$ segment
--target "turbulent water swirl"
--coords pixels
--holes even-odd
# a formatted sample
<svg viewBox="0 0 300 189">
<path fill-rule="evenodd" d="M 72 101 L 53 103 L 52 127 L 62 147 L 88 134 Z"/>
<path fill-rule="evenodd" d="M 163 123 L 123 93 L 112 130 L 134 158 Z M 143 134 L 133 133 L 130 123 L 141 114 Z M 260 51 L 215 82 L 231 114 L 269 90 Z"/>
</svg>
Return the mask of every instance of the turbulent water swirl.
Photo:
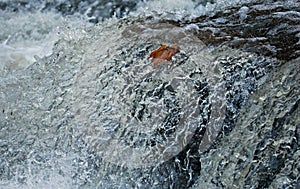
<svg viewBox="0 0 300 189">
<path fill-rule="evenodd" d="M 175 156 L 188 144 L 197 129 L 206 129 L 199 148 L 200 153 L 205 151 L 213 141 L 221 127 L 224 111 L 224 98 L 223 83 L 217 65 L 213 63 L 212 57 L 201 41 L 188 32 L 169 24 L 150 23 L 142 24 L 138 23 L 115 30 L 102 31 L 98 40 L 90 44 L 92 54 L 87 53 L 83 61 L 74 86 L 74 102 L 73 106 L 76 123 L 86 131 L 85 137 L 86 141 L 105 161 L 131 168 L 136 168 L 154 165 L 162 163 Z M 161 43 L 178 44 L 182 50 L 171 62 L 167 62 L 155 69 L 148 57 L 151 51 L 155 50 Z M 106 40 L 105 35 L 114 35 Z"/>
</svg>

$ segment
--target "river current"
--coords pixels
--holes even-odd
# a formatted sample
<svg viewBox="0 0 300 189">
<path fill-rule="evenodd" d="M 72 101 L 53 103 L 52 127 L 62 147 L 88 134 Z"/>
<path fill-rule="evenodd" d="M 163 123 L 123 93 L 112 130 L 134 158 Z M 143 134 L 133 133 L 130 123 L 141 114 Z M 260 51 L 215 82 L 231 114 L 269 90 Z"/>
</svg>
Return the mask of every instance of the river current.
<svg viewBox="0 0 300 189">
<path fill-rule="evenodd" d="M 94 1 L 0 1 L 0 180 L 0 188 L 232 188 L 300 188 L 299 163 L 300 114 L 299 110 L 300 94 L 300 4 L 298 0 L 282 1 L 272 0 L 268 1 L 252 0 L 236 1 L 210 0 L 162 0 L 136 1 L 135 0 Z M 180 50 L 168 61 L 150 57 L 151 52 L 161 48 L 165 43 L 169 52 L 177 45 Z M 154 66 L 154 61 L 162 61 L 162 65 Z"/>
</svg>

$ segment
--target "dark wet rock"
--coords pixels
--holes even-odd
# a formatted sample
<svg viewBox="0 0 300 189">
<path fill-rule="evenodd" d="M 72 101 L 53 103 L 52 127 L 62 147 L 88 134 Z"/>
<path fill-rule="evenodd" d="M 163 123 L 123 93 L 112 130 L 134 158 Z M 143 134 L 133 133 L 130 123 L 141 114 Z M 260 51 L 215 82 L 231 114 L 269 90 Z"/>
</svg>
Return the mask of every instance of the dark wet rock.
<svg viewBox="0 0 300 189">
<path fill-rule="evenodd" d="M 233 7 L 226 10 L 215 12 L 208 16 L 202 16 L 192 20 L 182 21 L 169 21 L 169 22 L 182 26 L 193 24 L 198 27 L 194 33 L 203 41 L 208 45 L 218 46 L 219 45 L 224 44 L 234 48 L 244 49 L 246 51 L 256 53 L 263 56 L 277 57 L 280 60 L 288 61 L 296 58 L 300 56 L 300 35 L 300 5 L 299 1 L 292 1 L 288 2 L 284 1 L 275 1 L 259 1 L 247 4 L 237 7 Z"/>
</svg>

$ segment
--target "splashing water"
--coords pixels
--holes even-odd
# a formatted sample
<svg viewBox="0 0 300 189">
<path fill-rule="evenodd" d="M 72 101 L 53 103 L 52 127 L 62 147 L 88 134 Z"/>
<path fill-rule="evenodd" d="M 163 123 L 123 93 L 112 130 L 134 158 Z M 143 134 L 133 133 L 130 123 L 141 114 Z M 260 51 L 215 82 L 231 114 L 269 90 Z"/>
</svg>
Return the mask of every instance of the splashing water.
<svg viewBox="0 0 300 189">
<path fill-rule="evenodd" d="M 137 6 L 137 11 L 131 13 L 131 15 L 138 16 L 143 15 L 150 16 L 155 13 L 161 15 L 164 19 L 168 18 L 169 19 L 175 20 L 192 19 L 204 15 L 222 10 L 226 10 L 226 8 L 253 1 L 255 0 L 233 0 L 229 1 L 223 0 L 216 0 L 212 2 L 208 1 L 204 1 L 196 2 L 192 0 L 187 0 L 183 1 L 179 0 L 156 0 L 150 1 L 140 2 Z M 170 16 L 169 13 L 175 13 Z"/>
<path fill-rule="evenodd" d="M 2 13 L 0 20 L 1 29 L 0 34 L 0 49 L 1 47 L 0 55 L 1 61 L 0 70 L 3 70 L 5 66 L 7 69 L 14 70 L 24 68 L 35 62 L 35 56 L 42 57 L 51 54 L 54 43 L 58 38 L 56 34 L 57 30 L 57 27 L 62 25 L 63 19 L 59 15 L 52 13 L 48 13 L 44 14 L 40 13 L 26 14 L 23 13 L 19 14 L 6 13 Z"/>
<path fill-rule="evenodd" d="M 112 28 L 108 27 L 107 33 L 103 29 L 89 45 L 92 54 L 86 53 L 81 64 L 81 70 L 77 75 L 77 80 L 74 86 L 74 110 L 76 114 L 75 119 L 79 126 L 86 129 L 87 143 L 95 147 L 97 152 L 104 159 L 115 164 L 133 168 L 152 166 L 164 162 L 178 154 L 189 142 L 195 131 L 206 118 L 199 116 L 207 110 L 200 109 L 201 104 L 196 84 L 201 82 L 202 72 L 204 73 L 209 84 L 210 98 L 206 100 L 211 102 L 209 123 L 206 129 L 209 134 L 205 135 L 204 140 L 200 147 L 201 151 L 205 151 L 220 129 L 224 112 L 224 92 L 221 87 L 223 83 L 216 65 L 212 62 L 210 54 L 205 48 L 203 43 L 183 29 L 167 24 L 152 23 L 142 24 L 138 23 L 122 28 L 111 33 Z M 163 43 L 178 44 L 182 50 L 175 61 L 163 65 L 157 69 L 154 69 L 149 59 L 149 51 Z M 115 35 L 111 38 L 105 39 L 108 34 Z M 163 134 L 155 134 L 163 131 Z"/>
<path fill-rule="evenodd" d="M 66 36 L 58 42 L 52 55 L 43 59 L 24 70 L 19 70 L 9 77 L 2 78 L 1 103 L 3 110 L 1 120 L 7 120 L 2 124 L 2 129 L 6 128 L 11 124 L 24 129 L 25 138 L 19 137 L 20 144 L 29 140 L 32 150 L 20 150 L 28 156 L 26 165 L 14 163 L 16 170 L 23 169 L 23 174 L 15 173 L 24 180 L 28 187 L 37 186 L 49 186 L 62 173 L 66 179 L 72 180 L 73 186 L 83 186 L 84 180 L 89 177 L 93 180 L 87 183 L 98 183 L 102 187 L 111 187 L 116 185 L 129 183 L 130 178 L 142 179 L 150 173 L 145 173 L 140 176 L 136 175 L 143 169 L 151 172 L 159 164 L 172 165 L 173 158 L 186 147 L 196 130 L 206 130 L 199 150 L 204 151 L 208 148 L 221 128 L 224 111 L 224 98 L 223 84 L 218 65 L 213 62 L 210 53 L 203 43 L 186 30 L 167 24 L 151 22 L 147 23 L 124 24 L 116 19 L 98 26 L 85 29 L 80 32 L 67 31 L 60 36 Z M 159 47 L 163 43 L 178 44 L 182 50 L 171 62 L 167 62 L 154 70 L 149 56 L 150 52 Z M 89 165 L 77 165 L 81 161 L 86 161 L 94 153 L 96 158 L 100 158 L 97 173 L 93 173 Z M 167 173 L 159 178 L 152 177 L 148 184 L 155 186 L 155 183 L 161 184 L 161 178 L 168 177 Z M 89 170 L 86 177 L 84 171 L 74 171 L 80 167 Z M 120 179 L 128 179 L 120 183 L 112 179 L 112 175 Z M 6 144 L 10 140 L 3 135 L 1 140 Z M 115 174 L 116 166 L 121 166 L 123 170 Z M 72 177 L 69 172 L 74 172 L 81 177 Z M 5 153 L 4 159 L 8 158 L 13 154 Z M 77 153 L 83 144 L 85 150 Z M 10 180 L 9 171 L 2 176 L 7 174 L 6 179 Z M 19 90 L 14 89 L 16 85 L 20 85 Z M 37 150 L 45 152 L 42 156 Z M 56 170 L 52 172 L 45 167 Z M 38 162 L 38 166 L 30 165 Z M 15 95 L 9 95 L 13 90 Z M 33 135 L 33 139 L 26 138 Z M 11 123 L 16 118 L 17 122 Z M 47 180 L 41 178 L 47 176 Z M 35 133 L 39 133 L 37 138 Z"/>
<path fill-rule="evenodd" d="M 258 155 L 266 153 L 263 147 L 255 150 L 256 146 L 265 146 L 259 137 L 266 135 L 268 139 L 273 140 L 267 133 L 274 127 L 280 127 L 276 121 L 291 116 L 297 124 L 297 111 L 292 111 L 296 105 L 289 105 L 290 101 L 297 101 L 298 88 L 294 87 L 299 79 L 297 62 L 293 62 L 289 68 L 280 68 L 290 77 L 281 77 L 286 90 L 282 92 L 279 84 L 274 88 L 260 89 L 258 94 L 250 98 L 251 107 L 247 108 L 247 101 L 250 95 L 267 81 L 270 87 L 279 80 L 275 72 L 268 81 L 269 66 L 275 64 L 275 60 L 224 47 L 208 47 L 189 31 L 196 31 L 200 28 L 195 23 L 182 28 L 159 21 L 161 20 L 186 20 L 238 4 L 240 1 L 215 1 L 215 3 L 198 4 L 193 1 L 160 1 L 141 1 L 127 19 L 113 18 L 98 25 L 89 26 L 73 14 L 66 19 L 53 13 L 1 13 L 0 50 L 0 57 L 3 62 L 0 67 L 0 188 L 186 188 L 196 182 L 195 188 L 223 186 L 231 187 L 233 182 L 238 188 L 264 183 L 254 175 L 273 173 L 275 169 L 265 173 L 252 159 L 259 158 L 265 162 L 267 155 Z M 149 54 L 164 43 L 170 45 L 177 44 L 181 51 L 175 55 L 172 60 L 154 68 Z M 280 134 L 285 137 L 274 146 L 292 141 L 288 131 L 298 130 L 295 126 L 285 125 Z M 244 6 L 236 11 L 240 22 L 246 22 L 250 9 Z M 277 94 L 280 101 L 269 99 L 270 108 L 266 110 L 263 96 Z M 228 138 L 217 139 L 221 129 L 226 135 L 226 126 L 229 131 L 236 127 Z M 279 186 L 282 179 L 287 184 L 293 182 L 280 174 L 273 185 Z M 253 123 L 263 120 L 264 114 L 269 116 L 253 130 Z M 269 163 L 276 168 L 276 158 L 270 157 Z M 227 20 L 222 18 L 214 21 L 219 24 L 226 24 Z M 235 121 L 244 107 L 241 118 L 235 126 Z M 279 110 L 283 103 L 290 112 Z M 272 114 L 272 102 L 278 105 Z M 292 98 L 283 98 L 284 94 L 289 94 Z M 271 121 L 275 120 L 272 127 L 267 126 Z M 297 154 L 290 154 L 297 161 Z M 239 172 L 238 166 L 245 167 Z M 277 113 L 284 118 L 276 118 Z M 238 178 L 246 178 L 245 183 Z M 14 19 L 17 24 L 10 24 Z M 296 70 L 290 74 L 288 70 Z"/>
</svg>

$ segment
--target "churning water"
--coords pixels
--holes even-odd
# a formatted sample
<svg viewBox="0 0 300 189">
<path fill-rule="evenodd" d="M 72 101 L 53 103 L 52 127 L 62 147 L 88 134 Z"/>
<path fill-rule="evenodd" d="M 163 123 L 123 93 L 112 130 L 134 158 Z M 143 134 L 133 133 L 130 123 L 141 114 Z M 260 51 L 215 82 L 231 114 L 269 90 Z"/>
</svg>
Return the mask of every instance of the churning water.
<svg viewBox="0 0 300 189">
<path fill-rule="evenodd" d="M 227 9 L 233 5 L 239 23 L 250 17 L 251 9 L 240 3 L 254 2 L 255 10 L 265 9 L 260 2 L 252 1 L 173 1 L 163 0 L 134 2 L 136 1 L 97 1 L 90 3 L 59 1 L 51 4 L 40 1 L 35 2 L 1 1 L 0 34 L 1 49 L 0 82 L 0 188 L 208 188 L 230 188 L 293 187 L 299 185 L 299 177 L 295 165 L 299 156 L 299 88 L 299 58 L 284 62 L 275 56 L 265 56 L 240 48 L 233 49 L 223 45 L 204 42 L 199 35 L 203 25 L 217 39 L 231 37 L 213 24 L 223 24 L 228 27 L 232 27 Z M 171 60 L 157 67 L 153 67 L 153 60 L 149 57 L 150 53 L 159 48 L 162 44 L 178 45 L 180 50 Z M 200 22 L 192 21 L 206 15 L 212 20 Z M 294 11 L 289 15 L 291 20 L 297 20 L 300 14 Z M 213 16 L 220 11 L 224 13 L 220 19 Z M 276 53 L 274 46 L 268 46 L 269 50 Z M 257 47 L 263 39 L 257 37 Z M 268 8 L 281 6 L 278 2 Z M 296 2 L 288 1 L 286 7 Z M 232 37 L 235 44 L 238 37 Z M 293 31 L 300 32 L 296 27 Z"/>
</svg>

